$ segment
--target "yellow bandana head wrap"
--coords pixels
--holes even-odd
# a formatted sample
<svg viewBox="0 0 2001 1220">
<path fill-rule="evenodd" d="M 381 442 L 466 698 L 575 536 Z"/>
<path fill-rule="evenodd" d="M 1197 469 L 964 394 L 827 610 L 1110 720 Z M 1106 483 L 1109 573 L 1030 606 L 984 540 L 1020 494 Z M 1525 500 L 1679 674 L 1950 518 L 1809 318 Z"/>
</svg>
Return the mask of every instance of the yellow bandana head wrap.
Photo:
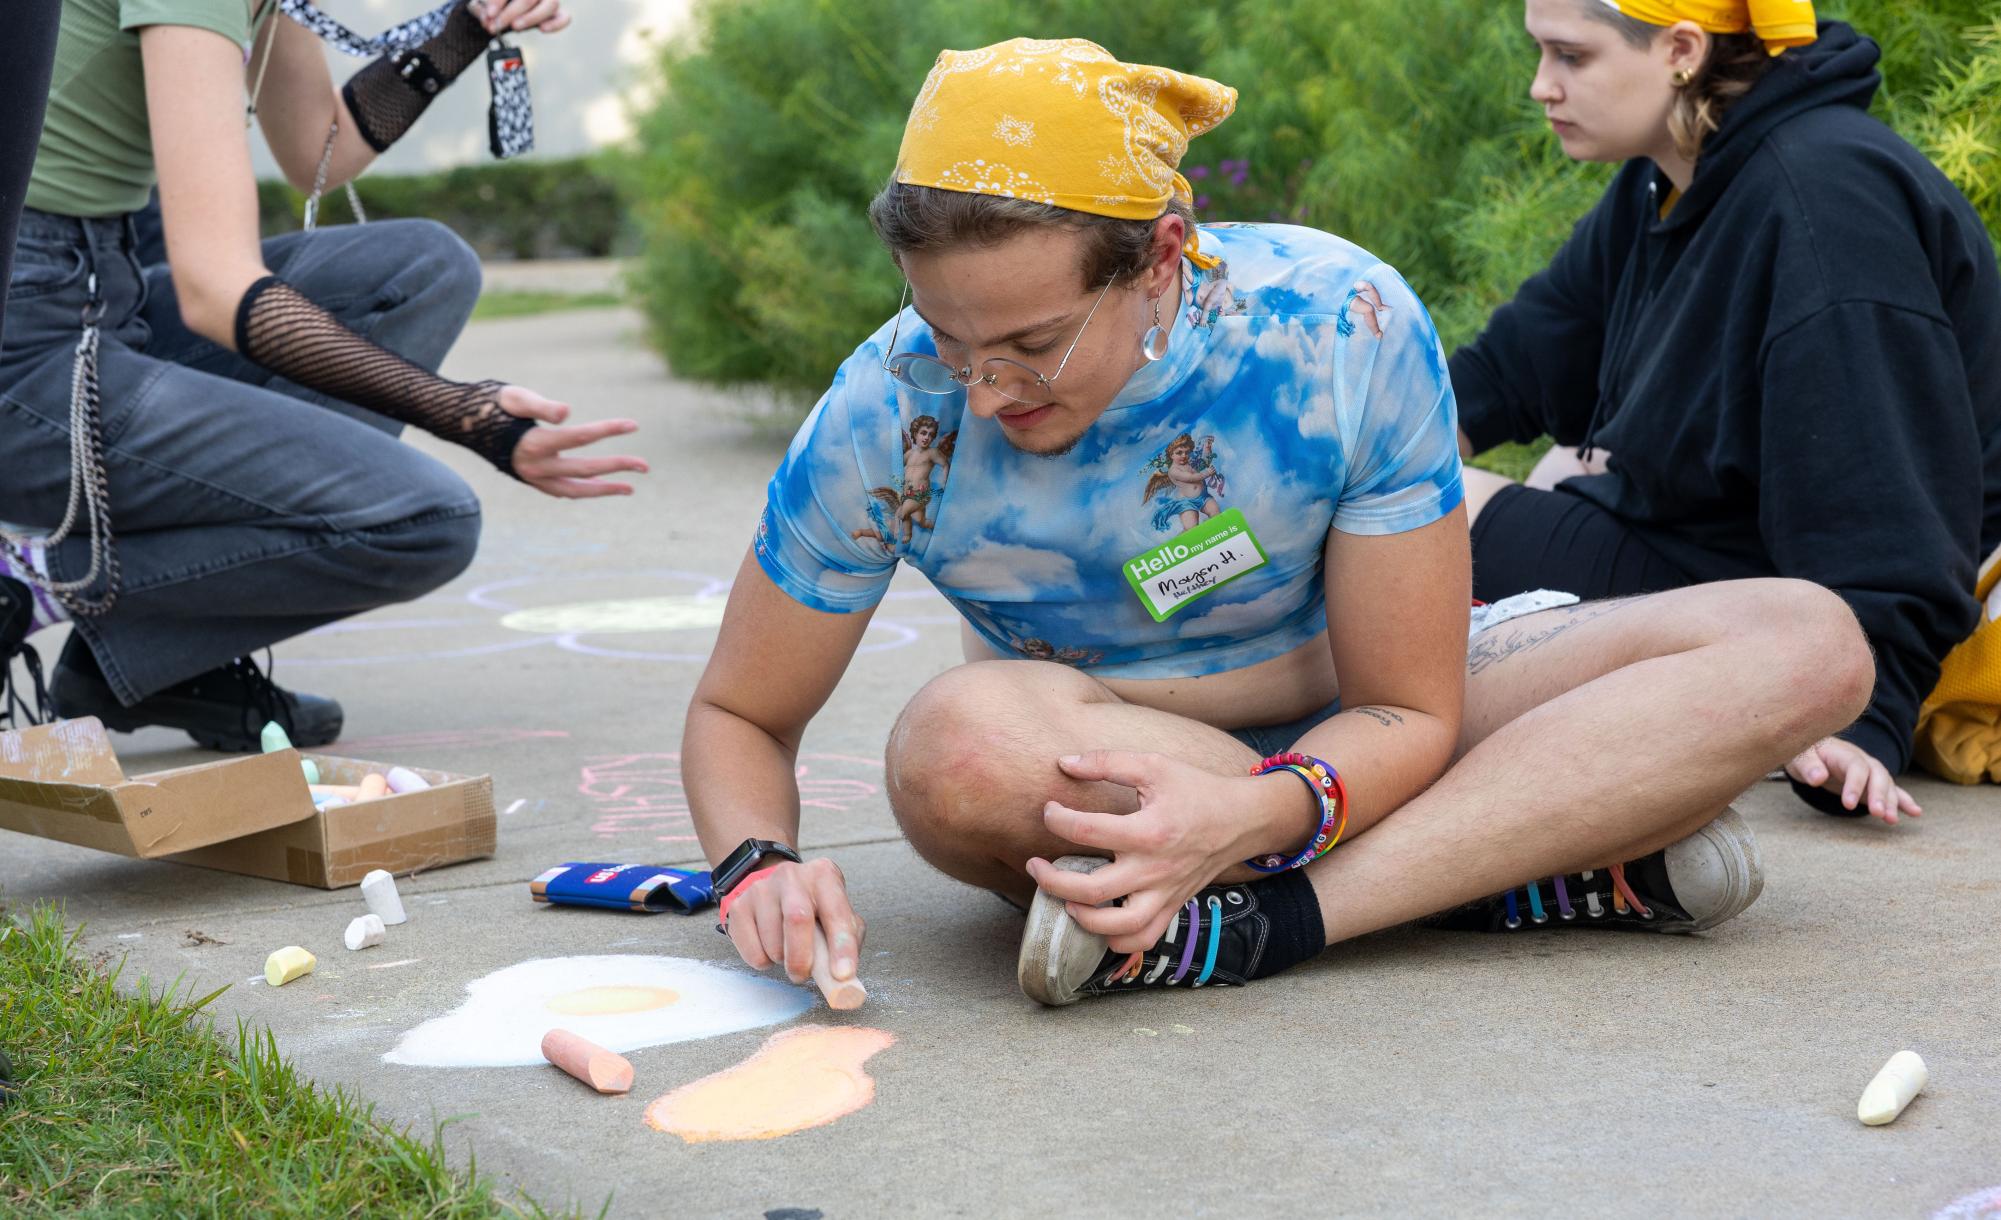
<svg viewBox="0 0 2001 1220">
<path fill-rule="evenodd" d="M 1634 19 L 1665 27 L 1687 19 L 1710 33 L 1739 33 L 1754 31 L 1774 57 L 1790 47 L 1808 45 L 1817 40 L 1816 16 L 1811 0 L 1602 0 L 1607 4 Z"/>
<path fill-rule="evenodd" d="M 1085 39 L 1038 40 L 1019 38 L 976 50 L 941 52 L 913 105 L 898 156 L 897 183 L 1035 201 L 1075 211 L 1121 219 L 1150 220 L 1163 215 L 1171 197 L 1192 203 L 1191 185 L 1176 169 L 1190 139 L 1220 124 L 1234 109 L 1238 92 L 1217 82 L 1152 66 L 1124 63 Z M 1216 261 L 1199 253 L 1197 235 L 1191 227 L 1185 244 L 1188 257 L 1205 270 Z"/>
</svg>

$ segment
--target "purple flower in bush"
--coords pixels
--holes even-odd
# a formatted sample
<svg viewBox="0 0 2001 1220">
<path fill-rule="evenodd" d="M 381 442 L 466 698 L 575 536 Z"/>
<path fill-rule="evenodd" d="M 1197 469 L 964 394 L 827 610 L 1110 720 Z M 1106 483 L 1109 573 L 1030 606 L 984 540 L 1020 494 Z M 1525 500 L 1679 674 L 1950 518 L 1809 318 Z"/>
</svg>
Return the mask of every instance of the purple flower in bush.
<svg viewBox="0 0 2001 1220">
<path fill-rule="evenodd" d="M 1198 165 L 1190 168 L 1187 173 L 1187 177 L 1193 180 L 1199 180 L 1207 178 L 1211 172 L 1209 167 L 1205 165 Z"/>
<path fill-rule="evenodd" d="M 1210 196 L 1206 195 L 1198 195 L 1194 198 L 1193 205 L 1198 211 L 1205 210 L 1210 206 Z"/>
</svg>

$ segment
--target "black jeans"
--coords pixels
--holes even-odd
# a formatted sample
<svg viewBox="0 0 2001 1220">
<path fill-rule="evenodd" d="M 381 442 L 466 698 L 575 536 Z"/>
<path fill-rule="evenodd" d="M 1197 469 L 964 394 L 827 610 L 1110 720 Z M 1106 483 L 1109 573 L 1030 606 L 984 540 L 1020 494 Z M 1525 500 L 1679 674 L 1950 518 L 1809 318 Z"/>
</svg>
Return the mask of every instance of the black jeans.
<svg viewBox="0 0 2001 1220">
<path fill-rule="evenodd" d="M 0 285 L 9 281 L 18 222 L 38 144 L 50 85 L 62 0 L 18 0 L 8 7 L 5 71 L 0 73 Z M 5 343 L 5 302 L 0 299 L 0 347 Z"/>
<path fill-rule="evenodd" d="M 9 295 L 10 343 L 0 355 L 0 521 L 38 531 L 60 521 L 69 491 L 69 378 L 90 276 L 95 273 L 104 305 L 100 375 L 111 515 L 125 579 L 113 611 L 74 624 L 111 686 L 126 704 L 275 642 L 357 613 L 421 596 L 462 571 L 474 555 L 480 526 L 479 500 L 456 473 L 398 440 L 399 423 L 291 384 L 185 328 L 166 267 L 139 269 L 129 218 L 85 220 L 28 211 L 23 219 Z M 286 235 L 263 243 L 266 266 L 349 326 L 427 369 L 435 369 L 457 337 L 479 293 L 479 263 L 468 246 L 440 224 L 405 219 Z M 49 554 L 51 576 L 74 579 L 89 568 L 88 540 L 74 537 Z"/>
</svg>

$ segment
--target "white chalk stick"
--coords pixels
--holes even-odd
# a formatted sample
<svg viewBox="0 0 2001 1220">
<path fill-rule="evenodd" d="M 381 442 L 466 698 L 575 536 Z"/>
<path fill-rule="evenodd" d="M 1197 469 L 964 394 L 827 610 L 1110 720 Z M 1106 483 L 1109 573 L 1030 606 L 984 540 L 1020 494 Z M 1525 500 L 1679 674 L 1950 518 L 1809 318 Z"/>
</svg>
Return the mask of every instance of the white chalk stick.
<svg viewBox="0 0 2001 1220">
<path fill-rule="evenodd" d="M 868 993 L 858 977 L 847 980 L 838 980 L 831 974 L 832 956 L 824 933 L 816 924 L 814 928 L 814 954 L 810 976 L 825 998 L 830 1008 L 840 1011 L 847 1011 L 860 1007 L 866 1000 Z"/>
<path fill-rule="evenodd" d="M 267 959 L 264 972 L 266 981 L 270 986 L 277 987 L 313 971 L 316 966 L 316 959 L 312 953 L 299 946 L 289 946 L 273 952 Z"/>
<path fill-rule="evenodd" d="M 345 798 L 337 795 L 329 795 L 315 798 L 314 802 L 316 809 L 323 811 L 344 806 L 350 802 Z"/>
<path fill-rule="evenodd" d="M 407 768 L 398 766 L 390 768 L 385 777 L 390 791 L 399 794 L 425 790 L 431 787 L 429 782 Z"/>
<path fill-rule="evenodd" d="M 348 950 L 355 951 L 383 944 L 385 937 L 385 925 L 378 915 L 371 913 L 352 919 L 345 932 L 345 943 Z"/>
<path fill-rule="evenodd" d="M 407 919 L 393 876 L 385 870 L 377 869 L 365 875 L 360 887 L 365 901 L 371 912 L 380 917 L 384 925 L 397 925 L 405 923 Z"/>
<path fill-rule="evenodd" d="M 1928 1070 L 1921 1057 L 1912 1051 L 1906 1050 L 1893 1055 L 1867 1086 L 1858 1104 L 1858 1119 L 1865 1125 L 1883 1125 L 1894 1121 L 1928 1083 Z"/>
</svg>

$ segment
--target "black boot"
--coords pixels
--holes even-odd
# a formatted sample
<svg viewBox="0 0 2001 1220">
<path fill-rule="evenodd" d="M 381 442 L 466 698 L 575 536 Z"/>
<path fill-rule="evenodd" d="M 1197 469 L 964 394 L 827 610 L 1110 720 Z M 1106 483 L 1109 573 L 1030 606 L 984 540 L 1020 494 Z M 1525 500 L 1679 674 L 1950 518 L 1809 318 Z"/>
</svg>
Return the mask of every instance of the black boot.
<svg viewBox="0 0 2001 1220">
<path fill-rule="evenodd" d="M 12 578 L 0 577 L 0 730 L 24 728 L 49 721 L 52 717 L 39 654 L 25 642 L 33 621 L 33 594 L 27 585 Z M 28 675 L 29 685 L 25 694 L 12 677 L 17 657 Z"/>
<path fill-rule="evenodd" d="M 95 716 L 111 731 L 130 732 L 152 725 L 183 729 L 202 747 L 227 752 L 253 752 L 261 749 L 260 733 L 265 722 L 280 723 L 296 748 L 315 748 L 337 740 L 345 718 L 339 704 L 330 699 L 284 691 L 250 658 L 243 658 L 153 694 L 128 708 L 120 703 L 82 639 L 73 637 L 54 670 L 51 688 L 55 710 L 64 718 Z"/>
</svg>

